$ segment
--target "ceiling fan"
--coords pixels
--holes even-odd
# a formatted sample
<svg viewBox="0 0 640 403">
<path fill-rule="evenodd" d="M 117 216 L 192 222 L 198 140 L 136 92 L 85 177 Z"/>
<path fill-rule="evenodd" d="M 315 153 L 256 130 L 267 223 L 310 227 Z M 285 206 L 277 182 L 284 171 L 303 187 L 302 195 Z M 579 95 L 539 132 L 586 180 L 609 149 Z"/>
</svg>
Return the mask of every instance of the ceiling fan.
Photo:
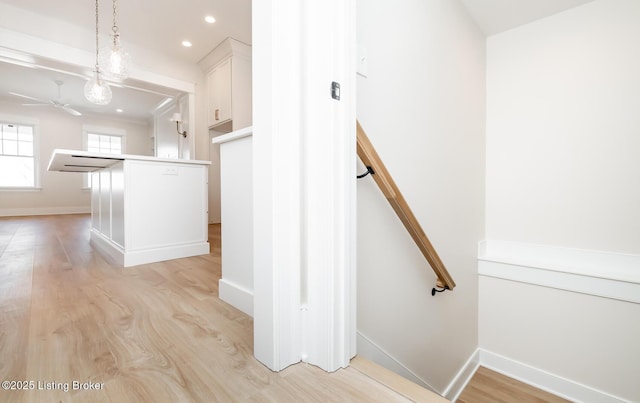
<svg viewBox="0 0 640 403">
<path fill-rule="evenodd" d="M 81 117 L 82 113 L 70 107 L 68 103 L 61 103 L 61 86 L 65 83 L 61 80 L 56 80 L 54 81 L 58 88 L 58 95 L 57 99 L 53 99 L 45 100 L 24 95 L 19 93 L 9 92 L 9 94 L 19 97 L 31 100 L 41 102 L 39 103 L 27 103 L 21 105 L 25 106 L 52 106 L 56 108 L 61 109 L 72 115 Z"/>
</svg>

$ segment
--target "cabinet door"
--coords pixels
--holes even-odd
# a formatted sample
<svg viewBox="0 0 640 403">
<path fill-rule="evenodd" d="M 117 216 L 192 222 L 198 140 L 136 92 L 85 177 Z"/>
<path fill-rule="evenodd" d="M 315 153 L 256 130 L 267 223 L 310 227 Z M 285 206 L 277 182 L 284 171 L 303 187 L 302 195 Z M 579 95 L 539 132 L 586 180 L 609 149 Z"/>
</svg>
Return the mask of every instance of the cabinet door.
<svg viewBox="0 0 640 403">
<path fill-rule="evenodd" d="M 207 76 L 209 96 L 208 121 L 209 127 L 215 126 L 221 123 L 223 123 L 232 119 L 231 97 L 231 59 L 227 59 L 216 66 Z"/>
</svg>

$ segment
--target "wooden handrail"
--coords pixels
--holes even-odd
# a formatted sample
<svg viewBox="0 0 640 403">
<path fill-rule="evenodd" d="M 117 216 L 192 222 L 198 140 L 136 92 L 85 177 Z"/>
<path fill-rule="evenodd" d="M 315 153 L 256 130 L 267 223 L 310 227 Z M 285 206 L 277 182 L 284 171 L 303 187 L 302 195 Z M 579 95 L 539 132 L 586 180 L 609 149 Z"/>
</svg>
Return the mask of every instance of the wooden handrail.
<svg viewBox="0 0 640 403">
<path fill-rule="evenodd" d="M 420 250 L 427 260 L 438 278 L 437 286 L 452 290 L 456 285 L 416 218 L 392 178 L 360 124 L 361 123 L 357 122 L 357 154 L 369 171 L 373 171 L 372 176 L 374 180 L 408 231 Z"/>
</svg>

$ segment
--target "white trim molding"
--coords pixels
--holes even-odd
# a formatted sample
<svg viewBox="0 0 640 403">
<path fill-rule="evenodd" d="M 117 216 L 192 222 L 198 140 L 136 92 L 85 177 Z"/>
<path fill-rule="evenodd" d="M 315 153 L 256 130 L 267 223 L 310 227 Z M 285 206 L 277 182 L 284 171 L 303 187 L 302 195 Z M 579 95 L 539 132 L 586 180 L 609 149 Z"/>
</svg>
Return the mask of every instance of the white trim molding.
<svg viewBox="0 0 640 403">
<path fill-rule="evenodd" d="M 127 267 L 137 266 L 149 263 L 202 255 L 209 253 L 210 249 L 208 242 L 200 242 L 185 244 L 168 245 L 163 247 L 157 247 L 138 250 L 126 251 L 94 229 L 90 230 L 90 244 L 104 254 L 108 256 L 120 265 Z"/>
<path fill-rule="evenodd" d="M 225 278 L 219 280 L 219 290 L 218 288 L 219 297 L 222 301 L 226 302 L 236 308 L 248 315 L 253 317 L 253 291 L 245 288 Z"/>
<path fill-rule="evenodd" d="M 458 399 L 460 395 L 464 390 L 481 364 L 480 361 L 479 351 L 477 348 L 476 350 L 463 365 L 442 394 L 446 398 L 454 402 Z"/>
<path fill-rule="evenodd" d="M 27 207 L 23 208 L 4 208 L 0 209 L 0 217 L 28 216 L 47 215 L 56 215 L 79 214 L 87 214 L 91 212 L 90 206 L 70 206 L 68 207 L 37 207 L 31 208 Z M 39 191 L 42 189 L 38 189 L 28 188 L 30 189 L 18 190 L 14 191 Z"/>
<path fill-rule="evenodd" d="M 479 242 L 478 253 L 478 269 L 479 275 L 509 280 L 619 300 L 636 303 L 640 303 L 640 255 L 635 255 L 568 248 L 553 246 L 493 240 Z"/>
<path fill-rule="evenodd" d="M 421 386 L 452 401 L 456 401 L 480 366 L 480 358 L 478 349 L 475 350 L 447 386 L 444 391 L 440 391 L 435 388 L 377 344 L 359 331 L 357 333 L 357 345 L 358 355 L 386 368 L 416 384 Z"/>
</svg>

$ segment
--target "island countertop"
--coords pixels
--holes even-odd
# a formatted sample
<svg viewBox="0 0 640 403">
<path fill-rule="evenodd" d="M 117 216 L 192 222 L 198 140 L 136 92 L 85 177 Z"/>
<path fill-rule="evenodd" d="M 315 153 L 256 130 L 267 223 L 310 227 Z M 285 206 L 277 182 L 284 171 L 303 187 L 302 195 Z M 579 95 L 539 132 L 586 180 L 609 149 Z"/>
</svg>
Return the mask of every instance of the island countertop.
<svg viewBox="0 0 640 403">
<path fill-rule="evenodd" d="M 161 158 L 151 156 L 124 154 L 115 154 L 99 153 L 80 150 L 54 149 L 47 171 L 74 172 L 89 172 L 108 167 L 121 161 L 128 160 L 158 162 L 185 164 L 210 165 L 211 161 Z"/>
</svg>

